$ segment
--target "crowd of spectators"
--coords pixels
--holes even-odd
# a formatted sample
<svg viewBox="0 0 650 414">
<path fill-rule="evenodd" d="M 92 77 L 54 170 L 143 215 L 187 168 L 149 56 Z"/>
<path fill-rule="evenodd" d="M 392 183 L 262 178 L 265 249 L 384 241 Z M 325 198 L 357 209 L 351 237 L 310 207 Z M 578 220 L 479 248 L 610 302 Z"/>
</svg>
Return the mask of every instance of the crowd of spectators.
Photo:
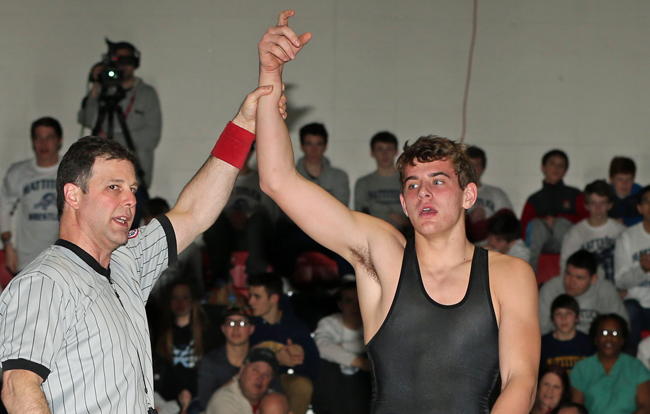
<svg viewBox="0 0 650 414">
<path fill-rule="evenodd" d="M 148 307 L 153 343 L 156 403 L 161 413 L 274 413 L 364 413 L 369 411 L 372 364 L 365 352 L 362 323 L 352 267 L 339 256 L 317 244 L 285 216 L 260 189 L 258 175 L 251 160 L 254 146 L 236 181 L 230 200 L 213 226 L 162 277 L 152 293 Z M 541 157 L 542 188 L 528 198 L 519 218 L 504 190 L 481 181 L 487 166 L 487 154 L 475 145 L 466 150 L 477 172 L 478 199 L 466 214 L 467 237 L 478 246 L 527 261 L 536 271 L 541 255 L 552 255 L 559 263 L 560 274 L 539 286 L 539 312 L 542 348 L 538 393 L 532 413 L 615 413 L 650 412 L 650 338 L 641 341 L 650 327 L 650 186 L 635 184 L 636 164 L 629 157 L 612 158 L 608 180 L 596 179 L 581 191 L 563 183 L 570 162 L 566 153 L 556 148 Z M 35 157 L 12 165 L 7 172 L 0 194 L 0 225 L 7 269 L 15 275 L 36 253 L 56 240 L 54 181 L 63 135 L 59 122 L 47 117 L 34 121 L 30 131 Z M 353 209 L 384 219 L 408 237 L 413 230 L 402 208 L 400 176 L 394 167 L 400 144 L 394 134 L 383 130 L 370 139 L 370 154 L 376 163 L 376 170 L 356 180 Z M 325 155 L 329 137 L 324 125 L 313 123 L 300 129 L 301 158 L 297 162 L 298 172 L 346 205 L 350 202 L 349 180 L 344 170 L 333 166 Z M 340 279 L 336 293 L 326 292 L 315 283 L 313 289 L 328 298 L 326 306 L 306 289 L 307 301 L 288 296 L 300 253 L 316 251 L 335 261 Z M 245 251 L 246 290 L 233 295 L 232 252 Z M 165 200 L 153 198 L 142 204 L 144 224 L 170 210 Z M 98 92 L 91 90 L 80 113 L 80 121 L 89 126 Z M 154 149 L 159 139 L 154 136 L 146 145 L 145 178 L 150 184 Z M 132 78 L 133 96 L 146 95 L 143 84 Z M 308 308 L 323 318 L 315 323 L 302 317 Z M 133 127 L 137 132 L 136 115 L 142 115 L 134 106 Z M 137 52 L 124 46 L 127 57 Z M 159 112 L 155 127 L 159 137 Z"/>
</svg>

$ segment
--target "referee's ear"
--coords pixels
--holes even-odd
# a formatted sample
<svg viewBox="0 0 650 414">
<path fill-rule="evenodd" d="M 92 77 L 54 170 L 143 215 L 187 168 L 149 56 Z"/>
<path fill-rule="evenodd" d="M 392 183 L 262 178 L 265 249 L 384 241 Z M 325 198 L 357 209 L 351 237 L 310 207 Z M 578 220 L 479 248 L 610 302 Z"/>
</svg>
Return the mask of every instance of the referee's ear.
<svg viewBox="0 0 650 414">
<path fill-rule="evenodd" d="M 63 191 L 65 202 L 68 205 L 72 208 L 76 210 L 79 208 L 79 203 L 80 195 L 82 192 L 81 188 L 73 183 L 66 183 L 64 186 Z"/>
</svg>

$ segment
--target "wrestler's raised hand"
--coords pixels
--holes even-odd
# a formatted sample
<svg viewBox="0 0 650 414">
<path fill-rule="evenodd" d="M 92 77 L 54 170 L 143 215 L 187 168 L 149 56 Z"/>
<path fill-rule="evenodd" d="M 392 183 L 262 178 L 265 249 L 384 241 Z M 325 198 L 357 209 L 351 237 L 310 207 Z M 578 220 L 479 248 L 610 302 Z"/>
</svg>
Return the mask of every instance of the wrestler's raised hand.
<svg viewBox="0 0 650 414">
<path fill-rule="evenodd" d="M 297 54 L 302 48 L 311 39 L 312 35 L 308 32 L 298 36 L 288 26 L 288 19 L 296 13 L 292 10 L 287 10 L 280 13 L 277 25 L 269 28 L 258 45 L 258 49 L 260 64 L 260 70 L 269 73 L 280 71 L 285 63 L 295 58 Z"/>
</svg>

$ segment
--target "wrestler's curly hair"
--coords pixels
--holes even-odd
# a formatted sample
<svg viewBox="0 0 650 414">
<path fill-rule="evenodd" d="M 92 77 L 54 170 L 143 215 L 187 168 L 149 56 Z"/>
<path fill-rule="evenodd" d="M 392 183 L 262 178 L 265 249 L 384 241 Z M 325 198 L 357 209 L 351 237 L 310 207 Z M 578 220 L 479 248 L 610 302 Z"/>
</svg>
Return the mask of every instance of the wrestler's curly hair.
<svg viewBox="0 0 650 414">
<path fill-rule="evenodd" d="M 403 193 L 405 186 L 405 172 L 408 166 L 414 166 L 416 160 L 421 163 L 427 163 L 435 161 L 450 160 L 458 178 L 459 186 L 464 190 L 469 183 L 477 183 L 476 173 L 473 165 L 466 152 L 466 145 L 451 140 L 447 138 L 434 135 L 422 136 L 410 145 L 408 141 L 404 144 L 403 152 L 397 160 L 396 167 L 400 175 L 400 188 Z"/>
</svg>

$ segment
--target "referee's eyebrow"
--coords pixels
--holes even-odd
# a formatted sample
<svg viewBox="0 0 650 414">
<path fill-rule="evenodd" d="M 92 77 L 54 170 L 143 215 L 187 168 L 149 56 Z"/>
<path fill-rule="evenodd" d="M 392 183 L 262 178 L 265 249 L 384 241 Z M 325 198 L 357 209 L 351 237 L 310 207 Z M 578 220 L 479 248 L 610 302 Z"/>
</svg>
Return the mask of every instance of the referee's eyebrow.
<svg viewBox="0 0 650 414">
<path fill-rule="evenodd" d="M 116 179 L 109 179 L 105 182 L 108 184 L 122 184 L 126 183 L 126 180 L 122 179 L 114 178 Z M 138 188 L 139 186 L 139 184 L 137 180 L 135 180 L 130 186 Z"/>
</svg>

